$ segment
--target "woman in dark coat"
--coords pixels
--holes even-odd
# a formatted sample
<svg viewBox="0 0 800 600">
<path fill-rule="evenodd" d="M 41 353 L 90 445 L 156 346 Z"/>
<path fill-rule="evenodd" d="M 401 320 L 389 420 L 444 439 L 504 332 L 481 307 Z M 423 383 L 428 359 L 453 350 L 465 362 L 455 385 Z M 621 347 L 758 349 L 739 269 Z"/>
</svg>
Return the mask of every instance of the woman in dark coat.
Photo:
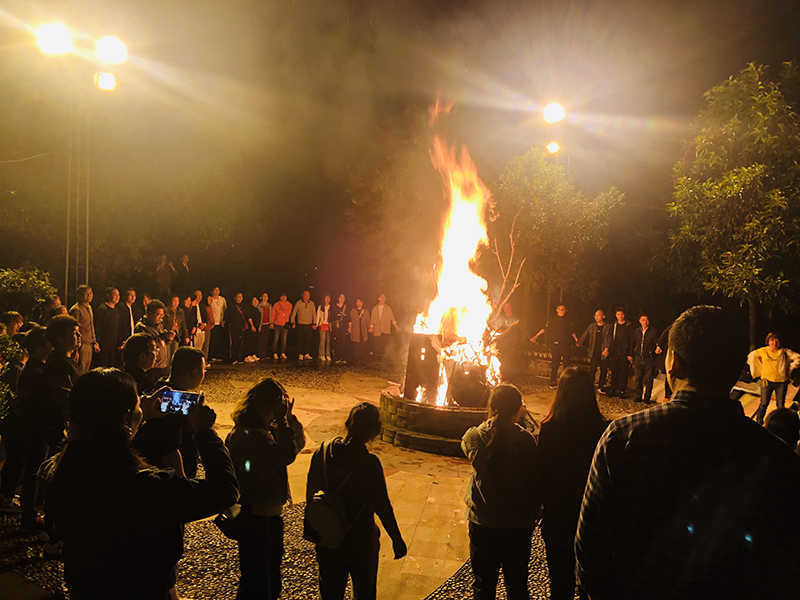
<svg viewBox="0 0 800 600">
<path fill-rule="evenodd" d="M 550 574 L 550 600 L 573 599 L 575 591 L 575 558 L 573 545 L 584 491 L 595 448 L 608 423 L 601 413 L 597 404 L 594 385 L 589 372 L 571 366 L 562 373 L 550 412 L 541 424 L 539 439 L 543 500 L 542 534 L 546 547 L 547 561 Z"/>
</svg>

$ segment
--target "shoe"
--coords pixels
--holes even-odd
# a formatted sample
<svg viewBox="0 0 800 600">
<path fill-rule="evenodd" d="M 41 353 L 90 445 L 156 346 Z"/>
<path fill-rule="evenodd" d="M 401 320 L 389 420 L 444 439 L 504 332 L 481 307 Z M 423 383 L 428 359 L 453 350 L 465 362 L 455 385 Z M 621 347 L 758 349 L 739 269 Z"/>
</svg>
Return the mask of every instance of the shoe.
<svg viewBox="0 0 800 600">
<path fill-rule="evenodd" d="M 279 355 L 276 353 L 274 354 L 273 355 L 273 360 L 277 360 L 279 359 Z"/>
<path fill-rule="evenodd" d="M 299 354 L 298 359 L 298 360 L 302 361 L 304 360 L 304 356 L 303 354 Z"/>
<path fill-rule="evenodd" d="M 305 354 L 304 358 L 306 359 L 304 360 L 312 360 L 312 356 L 309 354 Z"/>
<path fill-rule="evenodd" d="M 600 388 L 599 391 L 600 394 L 603 395 L 607 395 L 610 393 L 604 388 Z"/>
<path fill-rule="evenodd" d="M 287 355 L 284 353 L 283 352 L 280 356 L 281 359 L 287 359 Z M 277 358 L 277 355 L 274 357 Z"/>
<path fill-rule="evenodd" d="M 549 386 L 550 389 L 557 389 L 557 384 L 553 383 L 552 382 Z"/>
</svg>

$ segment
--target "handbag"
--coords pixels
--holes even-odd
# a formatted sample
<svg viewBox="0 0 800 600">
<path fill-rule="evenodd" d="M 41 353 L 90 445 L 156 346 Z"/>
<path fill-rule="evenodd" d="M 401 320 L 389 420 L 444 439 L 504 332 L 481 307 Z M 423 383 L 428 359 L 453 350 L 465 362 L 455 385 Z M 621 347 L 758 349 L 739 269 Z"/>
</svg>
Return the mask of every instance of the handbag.
<svg viewBox="0 0 800 600">
<path fill-rule="evenodd" d="M 326 442 L 322 444 L 323 460 L 324 488 L 317 491 L 305 507 L 304 520 L 304 539 L 329 549 L 338 549 L 345 540 L 352 526 L 366 507 L 366 502 L 351 523 L 347 518 L 345 505 L 338 493 L 358 468 L 363 460 L 359 461 L 343 480 L 335 490 L 330 490 L 328 481 L 326 456 L 331 442 Z"/>
</svg>

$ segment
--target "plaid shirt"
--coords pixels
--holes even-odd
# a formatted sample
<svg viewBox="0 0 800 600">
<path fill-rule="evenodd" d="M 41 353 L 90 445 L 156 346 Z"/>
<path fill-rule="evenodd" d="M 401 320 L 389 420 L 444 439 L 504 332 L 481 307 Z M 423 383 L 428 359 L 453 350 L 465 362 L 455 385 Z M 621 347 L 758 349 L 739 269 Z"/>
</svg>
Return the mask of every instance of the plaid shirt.
<svg viewBox="0 0 800 600">
<path fill-rule="evenodd" d="M 748 598 L 800 598 L 800 460 L 788 446 L 745 417 L 740 403 L 684 391 L 675 393 L 671 402 L 613 421 L 601 439 L 596 450 L 584 496 L 575 546 L 580 585 L 595 599 Z"/>
</svg>

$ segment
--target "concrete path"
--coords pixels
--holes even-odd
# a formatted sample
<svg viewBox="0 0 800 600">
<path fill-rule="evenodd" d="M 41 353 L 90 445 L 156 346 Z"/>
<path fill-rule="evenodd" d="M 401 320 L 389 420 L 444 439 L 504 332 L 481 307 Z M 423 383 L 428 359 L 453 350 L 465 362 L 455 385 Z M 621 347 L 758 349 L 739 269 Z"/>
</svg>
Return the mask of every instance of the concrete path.
<svg viewBox="0 0 800 600">
<path fill-rule="evenodd" d="M 467 526 L 463 499 L 471 471 L 469 461 L 398 448 L 376 440 L 370 450 L 379 456 L 383 464 L 389 492 L 401 531 L 409 549 L 406 558 L 393 560 L 389 538 L 382 529 L 378 582 L 378 597 L 393 600 L 420 600 L 435 590 L 459 569 L 469 556 Z M 364 400 L 378 405 L 381 390 L 387 387 L 387 380 L 347 372 L 341 378 L 342 394 L 289 386 L 288 391 L 296 401 L 294 411 L 306 430 L 308 444 L 288 470 L 292 497 L 297 501 L 304 501 L 308 468 L 312 453 L 322 441 L 344 434 L 344 422 L 352 406 Z M 555 392 L 547 390 L 525 396 L 526 405 L 538 423 L 547 414 Z M 232 404 L 210 404 L 218 413 L 217 426 L 223 436 L 232 426 L 230 415 Z M 749 416 L 758 405 L 757 386 L 751 385 L 741 401 Z M 663 376 L 655 382 L 653 396 L 659 403 L 664 401 Z M 230 381 L 242 396 L 253 383 Z M 792 387 L 789 396 L 793 397 L 797 390 Z M 623 415 L 606 415 L 615 418 Z"/>
</svg>

